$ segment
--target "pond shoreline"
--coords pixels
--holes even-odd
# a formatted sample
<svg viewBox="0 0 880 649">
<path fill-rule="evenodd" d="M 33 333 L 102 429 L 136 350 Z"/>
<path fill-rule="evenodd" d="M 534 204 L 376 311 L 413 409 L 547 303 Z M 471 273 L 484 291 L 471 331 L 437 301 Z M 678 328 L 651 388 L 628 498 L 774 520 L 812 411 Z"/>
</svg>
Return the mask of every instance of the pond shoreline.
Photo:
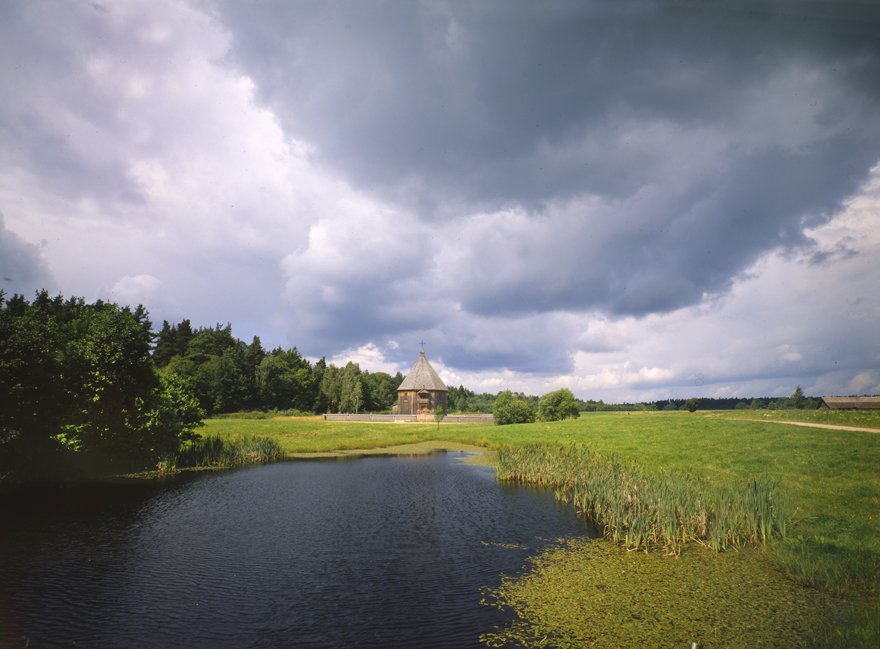
<svg viewBox="0 0 880 649">
<path fill-rule="evenodd" d="M 483 457 L 484 461 L 474 462 L 481 464 L 494 464 L 494 452 L 484 447 L 464 443 L 438 440 L 419 442 L 369 448 L 340 449 L 329 451 L 305 452 L 288 452 L 284 454 L 285 459 L 303 460 L 353 458 L 376 456 L 388 457 L 393 456 L 418 456 L 446 452 L 459 452 L 473 454 L 474 459 Z"/>
</svg>

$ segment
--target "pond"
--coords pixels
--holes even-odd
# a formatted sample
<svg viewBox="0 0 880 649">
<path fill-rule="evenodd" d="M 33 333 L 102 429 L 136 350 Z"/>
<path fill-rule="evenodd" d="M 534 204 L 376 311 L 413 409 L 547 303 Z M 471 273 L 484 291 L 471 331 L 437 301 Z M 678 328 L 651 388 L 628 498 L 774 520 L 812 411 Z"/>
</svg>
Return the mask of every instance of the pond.
<svg viewBox="0 0 880 649">
<path fill-rule="evenodd" d="M 377 647 L 479 647 L 479 634 L 508 621 L 504 613 L 480 604 L 481 587 L 498 585 L 501 573 L 519 573 L 528 557 L 560 536 L 589 535 L 592 529 L 546 491 L 499 484 L 491 469 L 463 463 L 459 453 L 410 458 L 384 457 L 342 461 L 295 461 L 221 472 L 189 474 L 162 481 L 32 488 L 1 497 L 0 508 L 0 646 L 5 647 Z"/>
</svg>

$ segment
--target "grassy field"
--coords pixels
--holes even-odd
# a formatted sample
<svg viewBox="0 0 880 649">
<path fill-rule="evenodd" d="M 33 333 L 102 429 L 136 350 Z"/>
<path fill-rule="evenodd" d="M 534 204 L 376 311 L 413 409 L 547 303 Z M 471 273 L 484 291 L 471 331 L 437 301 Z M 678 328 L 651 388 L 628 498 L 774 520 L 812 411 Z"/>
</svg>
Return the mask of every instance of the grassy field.
<svg viewBox="0 0 880 649">
<path fill-rule="evenodd" d="M 555 446 L 582 445 L 592 453 L 637 465 L 641 476 L 677 474 L 723 488 L 739 488 L 753 478 L 770 477 L 789 510 L 786 539 L 772 540 L 766 548 L 745 551 L 733 564 L 729 553 L 717 555 L 699 547 L 684 552 L 681 559 L 645 558 L 643 553 L 608 554 L 607 569 L 596 578 L 596 563 L 577 544 L 547 551 L 526 574 L 509 581 L 489 599 L 514 607 L 521 614 L 516 637 L 540 647 L 539 637 L 553 638 L 551 644 L 576 646 L 595 631 L 596 617 L 570 614 L 571 602 L 580 602 L 578 610 L 594 605 L 583 591 L 583 580 L 613 581 L 615 596 L 629 602 L 652 600 L 666 607 L 664 622 L 636 621 L 622 604 L 601 619 L 617 621 L 607 627 L 595 646 L 625 646 L 639 632 L 639 641 L 667 647 L 669 636 L 655 637 L 651 633 L 694 624 L 692 608 L 679 604 L 663 584 L 678 580 L 710 600 L 708 609 L 748 602 L 757 578 L 733 578 L 757 570 L 764 580 L 760 588 L 780 594 L 774 606 L 780 620 L 802 620 L 777 629 L 776 646 L 803 646 L 803 638 L 812 638 L 816 646 L 878 646 L 880 616 L 878 608 L 880 566 L 880 413 L 846 413 L 811 411 L 734 411 L 683 413 L 589 413 L 574 421 L 507 426 L 455 424 L 428 425 L 325 422 L 319 419 L 259 420 L 211 419 L 202 432 L 224 436 L 251 435 L 271 436 L 289 453 L 365 449 L 438 440 L 495 449 L 507 445 L 546 444 Z M 768 629 L 748 631 L 748 625 L 735 625 L 727 636 L 704 637 L 704 646 L 767 646 Z M 876 428 L 878 433 L 817 429 L 781 424 L 786 420 Z M 639 581 L 606 574 L 628 564 L 635 574 L 657 570 L 666 577 Z M 707 570 L 721 580 L 708 596 L 702 584 Z M 541 635 L 530 637 L 526 629 L 539 630 Z M 547 594 L 563 597 L 566 606 Z"/>
</svg>

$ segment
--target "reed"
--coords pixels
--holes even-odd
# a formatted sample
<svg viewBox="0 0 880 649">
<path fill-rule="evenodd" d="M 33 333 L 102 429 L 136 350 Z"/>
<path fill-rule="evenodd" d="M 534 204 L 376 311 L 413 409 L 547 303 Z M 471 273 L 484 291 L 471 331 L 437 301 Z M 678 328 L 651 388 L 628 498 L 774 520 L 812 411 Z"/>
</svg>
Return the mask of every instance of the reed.
<svg viewBox="0 0 880 649">
<path fill-rule="evenodd" d="M 718 551 L 750 545 L 765 544 L 773 537 L 785 537 L 787 509 L 778 502 L 773 483 L 768 477 L 754 478 L 739 487 L 713 484 L 704 479 L 666 472 L 649 474 L 634 464 L 599 454 L 582 445 L 574 444 L 560 446 L 533 444 L 521 446 L 504 446 L 498 449 L 498 476 L 501 480 L 534 484 L 553 488 L 558 500 L 573 503 L 578 512 L 594 521 L 612 541 L 634 550 L 661 549 L 678 556 L 686 543 L 696 542 Z"/>
<path fill-rule="evenodd" d="M 215 435 L 201 438 L 190 443 L 182 449 L 175 459 L 176 467 L 225 467 L 272 462 L 282 459 L 283 452 L 279 443 L 273 438 L 253 436 L 244 436 L 229 438 L 223 438 Z"/>
</svg>

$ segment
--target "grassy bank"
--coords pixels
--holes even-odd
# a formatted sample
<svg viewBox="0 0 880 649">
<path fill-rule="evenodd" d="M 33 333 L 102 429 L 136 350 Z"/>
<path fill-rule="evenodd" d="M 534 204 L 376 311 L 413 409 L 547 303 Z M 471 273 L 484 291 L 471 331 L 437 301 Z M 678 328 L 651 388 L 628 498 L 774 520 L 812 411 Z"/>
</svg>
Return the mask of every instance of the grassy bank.
<svg viewBox="0 0 880 649">
<path fill-rule="evenodd" d="M 208 420 L 205 433 L 227 437 L 245 433 L 273 437 L 285 452 L 307 452 L 391 446 L 440 439 L 495 449 L 540 444 L 561 447 L 572 444 L 588 448 L 595 454 L 635 466 L 640 480 L 656 485 L 664 476 L 686 477 L 706 491 L 740 489 L 754 478 L 769 476 L 775 483 L 774 493 L 785 502 L 792 518 L 786 522 L 786 539 L 772 539 L 766 548 L 742 553 L 750 567 L 775 575 L 803 592 L 805 584 L 831 601 L 816 618 L 803 601 L 780 594 L 778 605 L 827 624 L 818 636 L 837 646 L 877 646 L 877 603 L 880 567 L 880 434 L 786 426 L 770 420 L 790 420 L 875 427 L 880 431 L 880 413 L 861 413 L 859 417 L 813 412 L 785 411 L 758 414 L 747 412 L 593 413 L 569 421 L 511 426 L 441 424 L 439 433 L 435 425 L 375 424 L 305 420 Z M 574 548 L 562 548 L 546 558 L 543 592 L 583 597 L 576 588 L 595 567 Z M 669 596 L 660 584 L 628 579 L 617 574 L 614 587 L 624 600 L 666 602 Z M 701 561 L 728 561 L 730 553 L 719 555 L 697 548 L 703 555 L 685 551 L 676 569 L 684 583 L 698 590 L 698 572 L 689 570 L 698 555 Z M 566 628 L 575 618 L 554 616 L 518 603 L 517 610 L 535 629 L 552 617 L 559 633 L 584 634 L 584 629 Z M 724 601 L 723 592 L 735 600 L 748 598 L 749 581 L 730 578 L 719 587 L 713 601 Z M 610 614 L 622 629 L 634 623 L 623 606 Z M 757 635 L 753 643 L 748 629 L 743 626 L 740 644 L 763 645 Z M 793 628 L 778 630 L 784 637 L 801 638 Z M 622 554 L 635 563 L 643 553 Z M 585 612 L 579 624 L 588 626 L 590 618 Z M 779 640 L 775 646 L 796 646 Z M 675 618 L 677 605 L 668 613 Z"/>
</svg>

